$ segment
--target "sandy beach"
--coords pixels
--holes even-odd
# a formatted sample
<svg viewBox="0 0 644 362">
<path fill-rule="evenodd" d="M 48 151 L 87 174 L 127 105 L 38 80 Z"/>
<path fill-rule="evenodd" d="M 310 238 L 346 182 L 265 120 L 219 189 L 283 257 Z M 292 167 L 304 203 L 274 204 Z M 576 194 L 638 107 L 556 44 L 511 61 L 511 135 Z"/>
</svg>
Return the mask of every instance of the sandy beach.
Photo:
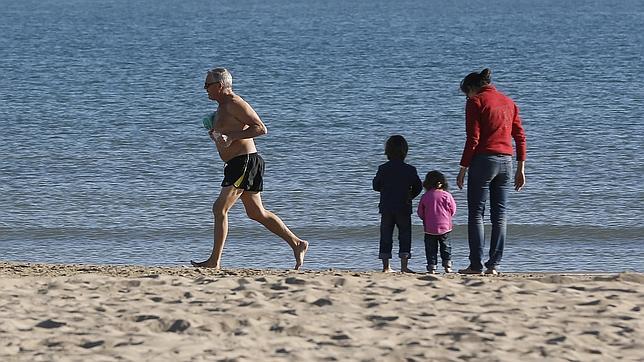
<svg viewBox="0 0 644 362">
<path fill-rule="evenodd" d="M 477 361 L 644 361 L 644 273 L 601 274 L 502 274 L 498 276 L 468 276 L 339 271 L 228 270 L 219 272 L 201 269 L 128 266 L 30 264 L 1 262 L 0 267 L 0 361 L 171 361 Z"/>
</svg>

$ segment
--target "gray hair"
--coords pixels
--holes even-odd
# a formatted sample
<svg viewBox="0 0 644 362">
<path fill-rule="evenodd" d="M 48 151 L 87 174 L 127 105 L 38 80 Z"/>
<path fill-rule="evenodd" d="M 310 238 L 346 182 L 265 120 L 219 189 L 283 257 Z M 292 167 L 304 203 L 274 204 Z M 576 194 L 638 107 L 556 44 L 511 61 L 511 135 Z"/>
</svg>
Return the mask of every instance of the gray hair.
<svg viewBox="0 0 644 362">
<path fill-rule="evenodd" d="M 223 87 L 224 88 L 228 88 L 232 89 L 232 75 L 227 69 L 223 68 L 215 68 L 208 72 L 207 78 L 208 76 L 212 82 L 221 82 Z"/>
</svg>

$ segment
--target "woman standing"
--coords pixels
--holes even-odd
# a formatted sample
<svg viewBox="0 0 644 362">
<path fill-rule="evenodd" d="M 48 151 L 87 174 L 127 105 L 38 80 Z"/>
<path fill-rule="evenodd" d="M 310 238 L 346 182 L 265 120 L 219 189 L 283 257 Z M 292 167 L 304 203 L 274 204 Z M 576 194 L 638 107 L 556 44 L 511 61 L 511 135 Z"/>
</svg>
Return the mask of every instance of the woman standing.
<svg viewBox="0 0 644 362">
<path fill-rule="evenodd" d="M 506 212 L 512 170 L 513 138 L 516 145 L 517 168 L 514 178 L 514 187 L 518 192 L 525 184 L 526 139 L 518 108 L 512 100 L 491 85 L 491 70 L 486 68 L 482 71 L 470 73 L 461 81 L 460 89 L 467 96 L 466 109 L 466 141 L 460 164 L 460 171 L 457 178 L 457 186 L 462 190 L 467 173 L 468 223 L 468 233 L 470 266 L 458 272 L 464 274 L 483 274 L 483 264 L 486 268 L 485 273 L 495 275 L 502 258 L 506 236 L 506 227 L 507 223 Z M 490 201 L 490 215 L 492 228 L 488 261 L 482 264 L 481 260 L 484 252 L 484 232 L 483 217 L 488 194 Z"/>
</svg>

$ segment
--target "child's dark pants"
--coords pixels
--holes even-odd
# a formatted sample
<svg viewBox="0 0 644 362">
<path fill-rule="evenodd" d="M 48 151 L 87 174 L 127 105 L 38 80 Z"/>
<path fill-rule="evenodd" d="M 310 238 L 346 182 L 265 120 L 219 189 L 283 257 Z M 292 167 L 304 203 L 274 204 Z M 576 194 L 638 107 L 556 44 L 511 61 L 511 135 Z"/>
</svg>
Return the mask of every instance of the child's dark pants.
<svg viewBox="0 0 644 362">
<path fill-rule="evenodd" d="M 449 232 L 441 235 L 434 235 L 426 234 L 424 239 L 426 256 L 428 266 L 433 265 L 433 266 L 437 265 L 437 255 L 440 244 L 440 253 L 443 266 L 445 266 L 451 259 L 451 244 L 449 238 Z"/>
<path fill-rule="evenodd" d="M 411 258 L 411 215 L 408 210 L 401 212 L 381 212 L 380 237 L 379 259 L 391 259 L 392 255 L 393 235 L 394 227 L 398 227 L 399 253 L 399 258 Z"/>
</svg>

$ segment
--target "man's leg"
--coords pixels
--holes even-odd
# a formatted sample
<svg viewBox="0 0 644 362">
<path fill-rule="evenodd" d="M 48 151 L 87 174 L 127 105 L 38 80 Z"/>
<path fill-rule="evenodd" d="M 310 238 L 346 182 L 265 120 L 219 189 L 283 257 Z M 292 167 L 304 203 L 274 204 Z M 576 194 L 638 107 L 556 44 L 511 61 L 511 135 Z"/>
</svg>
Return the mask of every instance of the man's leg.
<svg viewBox="0 0 644 362">
<path fill-rule="evenodd" d="M 218 198 L 214 203 L 212 208 L 214 219 L 213 232 L 214 230 L 214 244 L 211 256 L 205 262 L 197 262 L 191 261 L 191 264 L 196 267 L 203 267 L 220 269 L 221 258 L 225 241 L 228 231 L 228 212 L 237 200 L 242 194 L 243 190 L 234 188 L 233 186 L 226 186 L 228 187 L 223 187 Z"/>
<path fill-rule="evenodd" d="M 241 199 L 244 205 L 248 217 L 264 225 L 267 229 L 287 242 L 293 250 L 296 261 L 294 269 L 299 269 L 303 263 L 305 254 L 308 248 L 308 242 L 296 236 L 284 223 L 278 216 L 264 208 L 259 192 L 254 192 L 246 191 L 241 195 Z"/>
</svg>

